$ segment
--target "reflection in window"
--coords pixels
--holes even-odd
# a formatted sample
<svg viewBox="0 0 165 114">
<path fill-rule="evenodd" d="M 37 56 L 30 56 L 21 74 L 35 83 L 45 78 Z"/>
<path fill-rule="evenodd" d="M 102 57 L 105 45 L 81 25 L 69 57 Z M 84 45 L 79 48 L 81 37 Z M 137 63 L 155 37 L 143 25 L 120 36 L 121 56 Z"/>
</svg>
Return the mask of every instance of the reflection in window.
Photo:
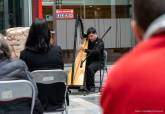
<svg viewBox="0 0 165 114">
<path fill-rule="evenodd" d="M 101 5 L 93 6 L 89 5 L 91 6 L 85 6 L 85 17 L 84 15 L 84 6 L 62 6 L 59 8 L 64 9 L 74 9 L 75 14 L 79 14 L 82 16 L 80 17 L 84 17 L 87 19 L 108 19 L 112 18 L 111 15 L 111 7 L 115 7 L 114 6 L 106 5 L 105 6 Z M 129 5 L 117 5 L 116 7 L 115 5 L 116 13 L 116 18 L 129 18 Z M 52 15 L 52 6 L 43 6 L 43 14 L 44 16 L 48 15 Z"/>
</svg>

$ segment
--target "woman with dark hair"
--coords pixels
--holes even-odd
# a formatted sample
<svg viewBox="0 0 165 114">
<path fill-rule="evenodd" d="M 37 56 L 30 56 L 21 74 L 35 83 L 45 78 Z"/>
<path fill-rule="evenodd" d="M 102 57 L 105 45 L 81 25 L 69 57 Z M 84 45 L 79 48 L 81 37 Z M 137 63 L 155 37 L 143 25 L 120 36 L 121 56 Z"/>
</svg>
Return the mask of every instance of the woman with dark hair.
<svg viewBox="0 0 165 114">
<path fill-rule="evenodd" d="M 42 70 L 59 69 L 63 69 L 64 65 L 63 60 L 62 51 L 60 47 L 53 44 L 52 45 L 52 41 L 49 28 L 48 29 L 48 25 L 46 21 L 42 19 L 36 19 L 32 24 L 30 28 L 29 34 L 27 40 L 25 44 L 25 48 L 22 52 L 21 51 L 20 58 L 25 61 L 28 67 L 31 72 L 37 70 Z M 39 98 L 45 111 L 50 107 L 46 107 L 55 104 L 53 100 L 50 103 L 48 99 L 53 97 L 52 95 L 54 94 L 52 90 L 52 85 L 51 87 L 48 85 L 44 85 L 44 87 L 37 84 L 39 91 Z M 46 95 L 42 95 L 42 93 L 47 93 Z M 50 90 L 49 92 L 46 90 Z"/>
<path fill-rule="evenodd" d="M 4 36 L 0 35 L 0 80 L 22 80 L 27 80 L 32 82 L 35 88 L 37 94 L 36 95 L 35 105 L 34 109 L 33 114 L 43 114 L 43 109 L 37 96 L 38 96 L 38 91 L 36 85 L 37 84 L 33 81 L 29 71 L 26 65 L 22 60 L 16 59 L 12 59 L 11 56 L 11 52 L 8 45 L 6 41 L 3 37 Z M 26 103 L 23 99 L 23 101 L 14 101 L 12 105 L 8 105 L 7 107 L 0 107 L 0 110 L 8 111 L 9 110 L 13 112 L 9 112 L 13 114 L 14 114 L 18 112 L 23 113 L 21 114 L 26 114 L 28 109 L 28 108 L 24 106 L 26 106 L 30 104 L 30 102 L 26 101 Z M 16 106 L 15 108 L 13 107 Z M 18 108 L 19 106 L 19 110 Z"/>
<path fill-rule="evenodd" d="M 62 51 L 60 47 L 61 46 L 52 46 L 54 45 L 50 43 L 51 39 L 50 31 L 48 27 L 48 25 L 46 21 L 42 19 L 36 19 L 33 23 L 30 28 L 29 34 L 25 45 L 25 49 L 21 52 L 20 57 L 21 59 L 25 61 L 30 71 L 39 70 L 59 69 L 63 69 L 64 65 L 63 60 Z"/>
</svg>

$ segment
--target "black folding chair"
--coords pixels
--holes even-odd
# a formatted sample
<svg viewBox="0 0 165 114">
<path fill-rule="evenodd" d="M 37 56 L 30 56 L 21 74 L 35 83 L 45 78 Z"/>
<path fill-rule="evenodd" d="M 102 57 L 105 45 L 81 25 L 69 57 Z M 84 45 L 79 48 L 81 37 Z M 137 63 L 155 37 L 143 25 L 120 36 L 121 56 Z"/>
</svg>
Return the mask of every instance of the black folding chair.
<svg viewBox="0 0 165 114">
<path fill-rule="evenodd" d="M 107 52 L 108 51 L 104 50 L 104 65 L 100 67 L 100 68 L 95 74 L 98 72 L 99 72 L 99 84 L 100 82 L 99 88 L 99 92 L 100 90 L 102 87 L 102 86 L 104 79 L 105 71 L 107 74 Z"/>
<path fill-rule="evenodd" d="M 54 70 L 38 70 L 34 71 L 31 73 L 33 78 L 37 83 L 39 95 L 39 98 L 44 108 L 45 112 L 62 112 L 62 114 L 65 112 L 67 114 L 67 103 L 66 99 L 68 96 L 67 91 L 67 87 L 65 83 L 67 78 L 67 74 L 62 70 L 58 69 Z"/>
</svg>

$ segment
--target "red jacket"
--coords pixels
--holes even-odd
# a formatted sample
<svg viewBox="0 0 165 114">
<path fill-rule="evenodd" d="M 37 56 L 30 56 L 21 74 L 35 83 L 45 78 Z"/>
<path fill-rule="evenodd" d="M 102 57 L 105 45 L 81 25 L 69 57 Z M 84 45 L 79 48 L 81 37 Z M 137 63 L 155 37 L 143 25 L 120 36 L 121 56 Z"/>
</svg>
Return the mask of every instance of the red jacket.
<svg viewBox="0 0 165 114">
<path fill-rule="evenodd" d="M 165 34 L 160 34 L 142 42 L 137 45 L 132 51 L 127 54 L 116 63 L 113 68 L 109 71 L 107 80 L 101 96 L 101 104 L 103 111 L 104 114 L 165 114 Z"/>
</svg>

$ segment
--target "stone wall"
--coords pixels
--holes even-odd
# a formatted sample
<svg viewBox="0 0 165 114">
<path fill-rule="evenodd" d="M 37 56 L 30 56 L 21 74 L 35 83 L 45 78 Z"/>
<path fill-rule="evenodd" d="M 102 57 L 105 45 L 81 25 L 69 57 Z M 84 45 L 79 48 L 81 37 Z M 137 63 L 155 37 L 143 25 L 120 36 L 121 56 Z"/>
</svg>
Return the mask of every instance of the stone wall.
<svg viewBox="0 0 165 114">
<path fill-rule="evenodd" d="M 20 50 L 21 52 L 24 48 L 25 43 L 29 32 L 29 27 L 17 27 L 13 28 L 10 28 L 6 30 L 6 39 L 8 43 L 10 46 L 12 54 L 12 58 L 19 58 L 20 54 Z"/>
</svg>

